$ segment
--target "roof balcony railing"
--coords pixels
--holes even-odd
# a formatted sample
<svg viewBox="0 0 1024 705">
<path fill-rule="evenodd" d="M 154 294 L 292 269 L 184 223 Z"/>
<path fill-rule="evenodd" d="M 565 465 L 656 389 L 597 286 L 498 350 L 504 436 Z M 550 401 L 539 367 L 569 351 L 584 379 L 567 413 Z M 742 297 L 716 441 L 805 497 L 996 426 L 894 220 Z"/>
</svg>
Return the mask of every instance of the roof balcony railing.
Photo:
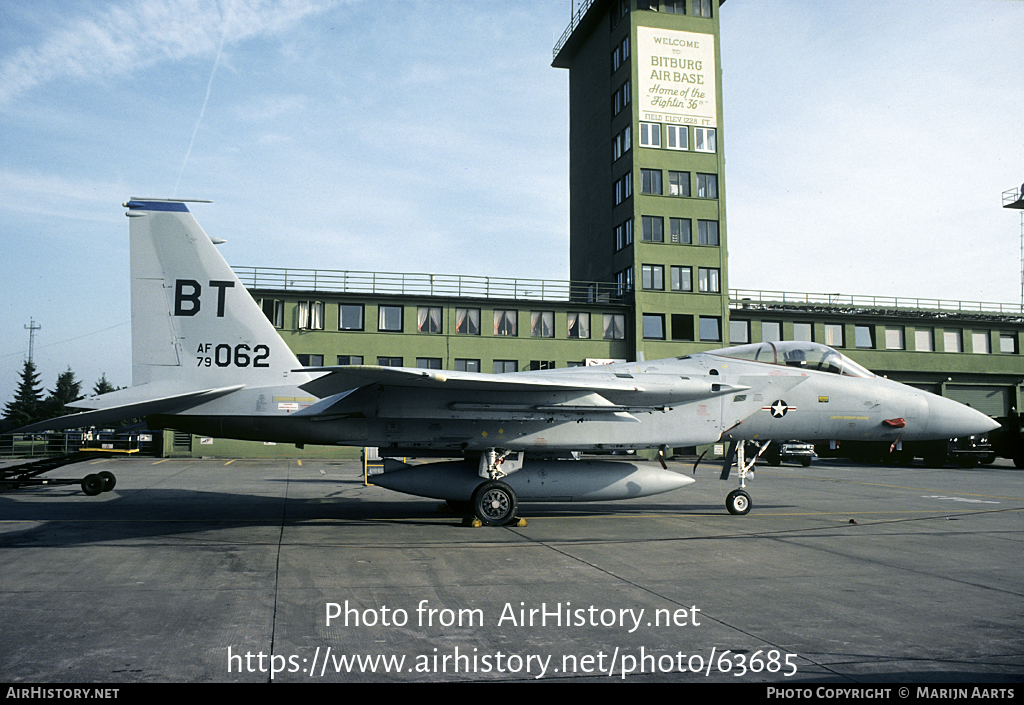
<svg viewBox="0 0 1024 705">
<path fill-rule="evenodd" d="M 625 294 L 617 284 L 609 282 L 589 282 L 463 275 L 321 270 L 238 266 L 233 269 L 247 288 L 276 291 L 390 295 L 542 301 L 583 303 L 622 303 Z"/>
<path fill-rule="evenodd" d="M 1024 306 L 1016 304 L 907 297 L 891 297 L 837 294 L 730 289 L 730 309 L 752 308 L 763 309 L 805 309 L 810 310 L 833 309 L 843 309 L 851 312 L 868 311 L 908 310 L 972 314 L 992 314 L 1018 316 L 1024 315 Z"/>
</svg>

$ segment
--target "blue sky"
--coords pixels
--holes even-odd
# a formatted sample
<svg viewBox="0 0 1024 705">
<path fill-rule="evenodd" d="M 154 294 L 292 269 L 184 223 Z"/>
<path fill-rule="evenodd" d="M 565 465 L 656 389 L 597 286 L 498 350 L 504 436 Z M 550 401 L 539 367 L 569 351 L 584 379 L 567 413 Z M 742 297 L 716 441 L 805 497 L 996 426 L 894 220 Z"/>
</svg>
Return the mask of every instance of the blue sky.
<svg viewBox="0 0 1024 705">
<path fill-rule="evenodd" d="M 104 373 L 117 386 L 131 383 L 126 221 L 120 203 L 132 195 L 212 199 L 192 209 L 233 265 L 478 274 L 566 279 L 568 272 L 567 73 L 550 67 L 551 47 L 570 19 L 570 0 L 498 3 L 450 2 L 131 0 L 67 3 L 9 0 L 0 5 L 0 219 L 3 234 L 0 399 L 10 399 L 27 350 L 29 318 L 43 326 L 36 338 L 36 361 L 47 389 L 69 364 L 88 388 Z M 1023 56 L 1019 49 L 1024 3 L 1014 0 L 907 1 L 878 3 L 730 0 L 722 9 L 724 128 L 731 288 L 1018 302 L 1020 297 L 1019 216 L 1000 208 L 1000 192 L 1024 182 Z"/>
</svg>

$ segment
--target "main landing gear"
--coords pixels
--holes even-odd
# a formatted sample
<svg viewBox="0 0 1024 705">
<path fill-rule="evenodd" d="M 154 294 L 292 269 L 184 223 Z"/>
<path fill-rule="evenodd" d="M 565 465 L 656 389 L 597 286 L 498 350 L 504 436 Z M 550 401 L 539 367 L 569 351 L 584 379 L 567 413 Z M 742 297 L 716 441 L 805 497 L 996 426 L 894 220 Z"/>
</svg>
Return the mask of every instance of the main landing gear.
<svg viewBox="0 0 1024 705">
<path fill-rule="evenodd" d="M 498 480 L 489 480 L 478 486 L 473 495 L 472 502 L 472 508 L 475 516 L 484 524 L 496 526 L 502 526 L 512 523 L 516 520 L 517 498 L 513 489 L 507 484 Z"/>
<path fill-rule="evenodd" d="M 525 526 L 525 521 L 516 517 L 517 506 L 517 497 L 513 488 L 500 479 L 522 467 L 522 454 L 500 449 L 490 449 L 481 454 L 479 471 L 480 477 L 488 478 L 476 488 L 471 498 L 471 507 L 476 520 L 475 525 L 505 526 L 512 525 Z"/>
</svg>

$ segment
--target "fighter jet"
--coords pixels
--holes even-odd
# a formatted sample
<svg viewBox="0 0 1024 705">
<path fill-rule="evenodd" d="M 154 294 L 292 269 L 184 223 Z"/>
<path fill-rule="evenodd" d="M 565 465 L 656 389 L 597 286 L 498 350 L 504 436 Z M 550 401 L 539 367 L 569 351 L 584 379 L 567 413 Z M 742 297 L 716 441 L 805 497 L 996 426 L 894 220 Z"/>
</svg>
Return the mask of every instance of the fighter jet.
<svg viewBox="0 0 1024 705">
<path fill-rule="evenodd" d="M 378 447 L 383 456 L 457 459 L 413 465 L 396 462 L 373 482 L 401 492 L 442 499 L 473 512 L 483 524 L 501 525 L 515 521 L 518 501 L 576 501 L 625 499 L 669 491 L 693 482 L 691 477 L 668 470 L 664 463 L 575 459 L 574 454 L 728 444 L 721 477 L 727 479 L 735 457 L 741 486 L 727 496 L 726 507 L 733 514 L 746 514 L 752 505 L 744 484 L 758 454 L 774 439 L 886 441 L 940 439 L 986 432 L 998 426 L 990 418 L 957 402 L 878 377 L 830 347 L 807 342 L 765 342 L 659 360 L 590 367 L 496 374 L 369 366 L 303 367 L 190 212 L 186 200 L 135 198 L 124 204 L 130 224 L 133 386 L 74 403 L 87 411 L 28 426 L 24 431 L 92 426 L 144 415 L 152 428 L 173 428 L 214 437 L 294 443 Z"/>
</svg>

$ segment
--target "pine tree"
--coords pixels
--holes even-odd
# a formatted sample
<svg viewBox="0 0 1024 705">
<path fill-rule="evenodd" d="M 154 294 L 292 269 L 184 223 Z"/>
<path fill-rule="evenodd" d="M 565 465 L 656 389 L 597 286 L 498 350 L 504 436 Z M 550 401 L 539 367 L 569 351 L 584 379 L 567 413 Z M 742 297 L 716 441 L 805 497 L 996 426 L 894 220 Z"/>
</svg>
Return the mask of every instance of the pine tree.
<svg viewBox="0 0 1024 705">
<path fill-rule="evenodd" d="M 26 359 L 21 376 L 21 380 L 13 400 L 6 405 L 4 412 L 4 418 L 8 425 L 14 427 L 20 427 L 41 419 L 45 416 L 42 401 L 42 388 L 39 382 L 39 377 L 33 361 Z"/>
<path fill-rule="evenodd" d="M 59 375 L 55 387 L 45 401 L 46 413 L 48 417 L 60 416 L 71 412 L 65 409 L 66 405 L 80 398 L 81 382 L 76 380 L 73 372 L 70 367 Z"/>
<path fill-rule="evenodd" d="M 103 373 L 100 379 L 96 383 L 93 388 L 94 394 L 104 394 L 109 392 L 116 391 L 116 389 L 106 378 L 105 373 Z"/>
</svg>

